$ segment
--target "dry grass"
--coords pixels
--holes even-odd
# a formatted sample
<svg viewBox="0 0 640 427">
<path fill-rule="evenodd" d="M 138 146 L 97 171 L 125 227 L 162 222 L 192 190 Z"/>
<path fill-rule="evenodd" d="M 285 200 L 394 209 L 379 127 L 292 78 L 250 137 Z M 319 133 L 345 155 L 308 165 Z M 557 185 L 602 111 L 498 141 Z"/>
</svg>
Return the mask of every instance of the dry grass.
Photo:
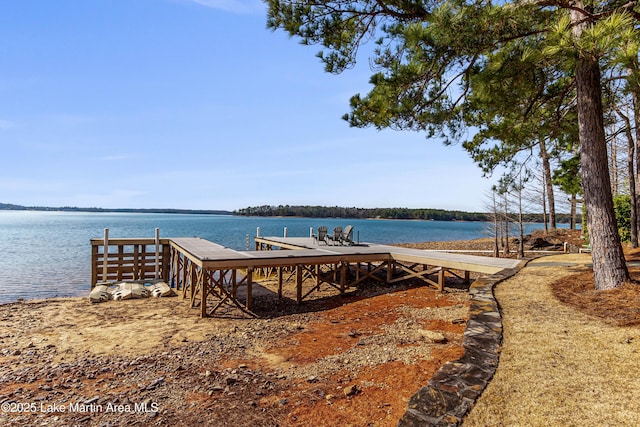
<svg viewBox="0 0 640 427">
<path fill-rule="evenodd" d="M 591 260 L 585 255 L 561 255 L 534 260 L 515 277 L 496 287 L 496 295 L 503 312 L 504 333 L 503 348 L 499 366 L 493 379 L 465 421 L 464 426 L 569 426 L 636 425 L 640 411 L 640 377 L 636 374 L 640 363 L 640 327 L 619 325 L 637 325 L 638 307 L 638 288 L 633 285 L 605 293 L 592 292 L 593 282 L 586 265 Z M 572 263 L 576 265 L 553 265 L 553 263 Z M 565 301 L 561 302 L 553 292 Z"/>
</svg>

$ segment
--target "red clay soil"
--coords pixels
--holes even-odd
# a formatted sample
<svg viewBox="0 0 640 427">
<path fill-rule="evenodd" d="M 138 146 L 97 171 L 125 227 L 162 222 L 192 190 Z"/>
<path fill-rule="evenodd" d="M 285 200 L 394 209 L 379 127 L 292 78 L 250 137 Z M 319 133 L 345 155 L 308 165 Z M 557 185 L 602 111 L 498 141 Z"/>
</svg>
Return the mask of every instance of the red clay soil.
<svg viewBox="0 0 640 427">
<path fill-rule="evenodd" d="M 446 362 L 459 358 L 463 354 L 459 339 L 464 331 L 465 323 L 454 323 L 437 318 L 420 325 L 425 329 L 438 331 L 449 337 L 455 336 L 454 343 L 434 349 L 430 355 L 418 356 L 410 366 L 398 361 L 370 367 L 364 367 L 355 371 L 347 369 L 335 374 L 322 384 L 299 381 L 279 397 L 303 402 L 287 415 L 292 425 L 361 426 L 371 425 L 380 426 L 395 426 L 407 407 L 407 401 Z M 321 357 L 340 354 L 349 347 L 358 345 L 358 339 L 376 333 L 383 333 L 381 326 L 395 322 L 401 314 L 398 310 L 401 306 L 414 308 L 439 307 L 458 304 L 426 287 L 407 289 L 404 297 L 400 298 L 387 294 L 367 300 L 363 300 L 323 313 L 320 320 L 308 326 L 306 330 L 291 337 L 288 344 L 272 348 L 268 352 L 277 354 L 291 363 L 303 365 L 313 362 Z M 297 399 L 302 395 L 317 398 Z"/>
<path fill-rule="evenodd" d="M 425 353 L 418 343 L 400 336 L 388 337 L 389 346 L 400 348 L 416 347 L 418 351 L 409 363 L 396 360 L 381 364 L 376 362 L 376 354 L 370 354 L 372 361 L 370 366 L 362 358 L 367 358 L 367 339 L 385 334 L 385 327 L 399 321 L 405 312 L 443 307 L 459 307 L 468 312 L 466 292 L 441 293 L 424 285 L 362 299 L 314 314 L 315 319 L 297 332 L 287 336 L 262 352 L 259 356 L 225 361 L 223 366 L 229 368 L 244 366 L 255 371 L 266 372 L 275 370 L 284 373 L 280 379 L 286 381 L 276 394 L 264 395 L 255 404 L 265 409 L 286 407 L 284 420 L 278 420 L 278 425 L 305 426 L 395 426 L 406 410 L 409 398 L 424 385 L 444 363 L 460 358 L 463 353 L 461 345 L 462 335 L 466 326 L 466 318 L 448 319 L 420 319 L 419 328 L 442 334 L 446 339 Z M 326 374 L 315 375 L 312 367 L 309 376 L 286 378 L 287 367 L 295 366 L 298 370 L 317 364 L 321 358 L 330 358 L 334 366 L 341 365 L 343 369 L 329 369 Z M 211 399 L 209 395 L 190 395 L 189 399 L 204 404 Z M 351 352 L 355 348 L 359 351 L 358 357 Z"/>
</svg>

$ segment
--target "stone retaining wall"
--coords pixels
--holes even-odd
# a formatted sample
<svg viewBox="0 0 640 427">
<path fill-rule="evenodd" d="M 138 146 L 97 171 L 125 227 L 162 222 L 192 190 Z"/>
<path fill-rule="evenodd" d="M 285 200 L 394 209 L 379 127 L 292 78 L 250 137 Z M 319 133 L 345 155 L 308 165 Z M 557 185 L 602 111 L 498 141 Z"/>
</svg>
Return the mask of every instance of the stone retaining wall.
<svg viewBox="0 0 640 427">
<path fill-rule="evenodd" d="M 498 305 L 492 292 L 496 284 L 514 275 L 525 266 L 528 260 L 523 260 L 516 268 L 503 270 L 493 275 L 479 278 L 470 287 L 470 312 L 463 340 L 464 354 L 459 360 L 447 363 L 410 399 L 407 410 L 398 423 L 398 427 L 451 426 L 458 426 L 470 410 L 493 376 L 498 365 L 502 336 L 502 321 Z"/>
</svg>

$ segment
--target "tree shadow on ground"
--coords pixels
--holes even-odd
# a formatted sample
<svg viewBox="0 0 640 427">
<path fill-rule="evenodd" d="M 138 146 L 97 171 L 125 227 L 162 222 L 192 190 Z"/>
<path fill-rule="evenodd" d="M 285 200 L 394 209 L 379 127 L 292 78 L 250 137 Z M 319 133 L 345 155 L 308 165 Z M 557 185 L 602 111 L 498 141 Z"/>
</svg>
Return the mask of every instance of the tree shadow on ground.
<svg viewBox="0 0 640 427">
<path fill-rule="evenodd" d="M 423 280 L 411 279 L 398 284 L 384 284 L 372 280 L 364 281 L 354 288 L 349 288 L 343 295 L 336 289 L 326 284 L 322 285 L 320 290 L 313 291 L 298 305 L 295 296 L 295 284 L 284 288 L 282 298 L 278 298 L 277 285 L 267 281 L 254 283 L 253 293 L 252 312 L 259 318 L 276 318 L 290 315 L 326 311 L 342 306 L 384 294 L 389 294 L 403 292 L 411 288 L 429 286 Z M 462 279 L 454 276 L 446 278 L 445 282 L 444 293 L 467 292 L 470 286 Z M 218 318 L 245 318 L 249 316 L 234 306 L 228 305 L 219 309 L 209 317 Z M 309 285 L 303 288 L 303 294 L 309 292 L 313 286 Z M 240 303 L 245 303 L 244 295 L 238 294 Z"/>
</svg>

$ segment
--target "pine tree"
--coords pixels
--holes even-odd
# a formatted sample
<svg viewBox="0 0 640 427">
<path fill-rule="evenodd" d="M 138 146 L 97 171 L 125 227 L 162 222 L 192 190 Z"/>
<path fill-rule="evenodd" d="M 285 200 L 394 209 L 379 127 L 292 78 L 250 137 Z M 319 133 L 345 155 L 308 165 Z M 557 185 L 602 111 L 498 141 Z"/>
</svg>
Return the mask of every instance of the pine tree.
<svg viewBox="0 0 640 427">
<path fill-rule="evenodd" d="M 608 169 L 601 94 L 601 67 L 638 37 L 640 18 L 637 2 L 590 2 L 586 8 L 581 0 L 562 1 L 552 0 L 507 1 L 497 4 L 484 0 L 469 2 L 461 0 L 417 2 L 413 1 L 341 0 L 316 1 L 312 0 L 269 0 L 268 26 L 274 29 L 281 28 L 300 38 L 303 44 L 320 44 L 325 48 L 318 54 L 328 72 L 338 73 L 354 65 L 359 47 L 372 39 L 377 45 L 369 61 L 376 69 L 370 81 L 373 87 L 366 96 L 356 95 L 351 99 L 351 112 L 344 117 L 353 126 L 368 126 L 425 132 L 428 137 L 440 136 L 448 143 L 459 141 L 467 131 L 468 101 L 473 94 L 489 84 L 498 85 L 499 81 L 491 79 L 491 73 L 483 73 L 496 57 L 507 58 L 511 65 L 523 60 L 539 71 L 545 67 L 571 79 L 575 87 L 582 179 L 592 251 L 596 289 L 606 289 L 620 286 L 629 278 L 616 226 Z M 473 76 L 486 76 L 486 83 L 474 86 Z"/>
</svg>

